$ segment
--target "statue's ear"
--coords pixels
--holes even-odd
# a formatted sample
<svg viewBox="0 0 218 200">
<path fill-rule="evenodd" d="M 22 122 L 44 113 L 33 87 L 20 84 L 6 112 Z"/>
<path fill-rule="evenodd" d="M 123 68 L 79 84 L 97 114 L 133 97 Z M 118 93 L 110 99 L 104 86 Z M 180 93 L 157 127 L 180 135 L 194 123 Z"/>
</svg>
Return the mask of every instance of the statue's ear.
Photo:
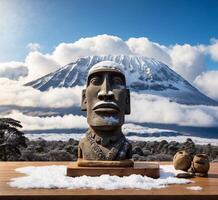
<svg viewBox="0 0 218 200">
<path fill-rule="evenodd" d="M 125 110 L 125 114 L 130 114 L 130 90 L 128 89 L 126 89 L 126 101 Z"/>
<path fill-rule="evenodd" d="M 87 102 L 86 95 L 86 91 L 84 88 L 82 91 L 81 105 L 81 110 L 84 111 L 88 110 L 87 109 Z"/>
</svg>

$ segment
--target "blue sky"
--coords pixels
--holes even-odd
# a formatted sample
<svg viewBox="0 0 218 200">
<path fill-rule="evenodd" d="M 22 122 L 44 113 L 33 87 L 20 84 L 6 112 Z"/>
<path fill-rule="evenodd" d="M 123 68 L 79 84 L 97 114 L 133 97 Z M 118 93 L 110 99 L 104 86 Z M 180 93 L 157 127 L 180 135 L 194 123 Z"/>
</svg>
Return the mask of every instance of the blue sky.
<svg viewBox="0 0 218 200">
<path fill-rule="evenodd" d="M 186 43 L 193 45 L 202 44 L 208 44 L 211 38 L 218 38 L 218 28 L 216 24 L 218 20 L 218 1 L 206 0 L 200 0 L 196 1 L 192 0 L 138 0 L 134 1 L 126 0 L 58 0 L 0 0 L 0 10 L 4 17 L 0 19 L 0 62 L 4 62 L 13 60 L 22 61 L 28 52 L 26 45 L 31 42 L 39 43 L 42 47 L 41 51 L 45 53 L 49 53 L 61 42 L 72 42 L 77 40 L 82 37 L 88 37 L 106 33 L 106 34 L 115 35 L 125 40 L 131 37 L 147 37 L 152 41 L 165 45 L 183 44 Z M 210 68 L 217 66 L 212 62 L 210 62 Z"/>
<path fill-rule="evenodd" d="M 0 101 L 7 105 L 32 106 L 68 105 L 63 99 L 70 102 L 74 101 L 71 91 L 62 88 L 41 93 L 29 87 L 24 87 L 23 84 L 41 77 L 57 70 L 61 67 L 82 57 L 93 55 L 103 55 L 108 54 L 115 55 L 122 54 L 142 56 L 156 59 L 167 64 L 170 68 L 183 77 L 203 93 L 218 101 L 218 25 L 218 0 L 110 0 L 0 0 L 0 93 Z M 171 119 L 178 124 L 184 122 L 203 125 L 217 126 L 218 112 L 217 107 L 190 107 L 184 108 L 184 106 L 175 107 L 174 103 L 164 104 L 158 100 L 156 104 L 146 104 L 150 107 L 159 110 L 164 114 L 150 110 L 146 116 L 153 118 L 153 112 L 158 115 L 156 119 Z M 34 121 L 29 126 L 33 127 L 38 120 L 40 126 L 47 123 L 44 118 L 39 120 L 34 118 L 30 120 L 20 113 L 11 116 L 21 121 Z M 81 91 L 75 90 L 79 97 L 74 99 L 79 99 Z M 64 127 L 67 121 L 63 115 Z M 71 118 L 67 118 L 71 122 L 75 120 Z M 143 100 L 143 107 L 147 108 Z"/>
</svg>

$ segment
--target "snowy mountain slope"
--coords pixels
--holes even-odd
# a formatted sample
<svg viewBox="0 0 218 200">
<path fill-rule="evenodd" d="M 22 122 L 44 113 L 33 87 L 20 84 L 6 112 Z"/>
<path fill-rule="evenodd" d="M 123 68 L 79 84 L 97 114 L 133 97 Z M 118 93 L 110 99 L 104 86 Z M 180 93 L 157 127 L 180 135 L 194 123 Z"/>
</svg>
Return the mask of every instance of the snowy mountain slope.
<svg viewBox="0 0 218 200">
<path fill-rule="evenodd" d="M 218 105 L 218 103 L 200 92 L 183 78 L 171 69 L 166 65 L 154 59 L 144 57 L 140 56 L 129 56 L 125 55 L 113 56 L 110 55 L 106 56 L 91 56 L 78 59 L 77 61 L 69 64 L 52 73 L 33 81 L 26 84 L 27 86 L 31 86 L 42 91 L 48 90 L 49 88 L 62 87 L 73 87 L 77 85 L 84 86 L 87 75 L 88 70 L 95 64 L 101 61 L 114 61 L 122 65 L 126 74 L 127 82 L 128 87 L 133 91 L 141 93 L 147 93 L 167 97 L 172 101 L 185 104 L 197 104 L 214 105 Z"/>
</svg>

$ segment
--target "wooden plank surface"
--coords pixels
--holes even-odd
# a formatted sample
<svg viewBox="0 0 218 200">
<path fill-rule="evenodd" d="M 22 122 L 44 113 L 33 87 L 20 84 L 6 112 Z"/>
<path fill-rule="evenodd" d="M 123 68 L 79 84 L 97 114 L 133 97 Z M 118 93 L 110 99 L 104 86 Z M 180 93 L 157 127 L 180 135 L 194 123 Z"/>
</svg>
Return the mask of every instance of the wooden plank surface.
<svg viewBox="0 0 218 200">
<path fill-rule="evenodd" d="M 97 199 L 112 199 L 112 198 L 129 200 L 131 199 L 138 200 L 136 199 L 155 200 L 183 200 L 181 199 L 189 200 L 187 199 L 199 200 L 204 199 L 209 200 L 218 199 L 218 163 L 211 163 L 211 167 L 209 173 L 209 178 L 192 178 L 195 182 L 188 185 L 172 185 L 166 188 L 161 189 L 143 190 L 134 190 L 130 189 L 118 190 L 102 190 L 80 189 L 73 190 L 65 189 L 23 189 L 11 188 L 8 184 L 11 178 L 18 177 L 24 175 L 13 171 L 17 168 L 27 166 L 35 166 L 58 165 L 69 165 L 71 162 L 0 162 L 0 199 L 38 199 L 36 200 L 44 199 L 48 200 L 49 199 L 82 199 L 90 199 L 88 200 Z M 188 190 L 185 188 L 190 186 L 199 186 L 204 188 L 200 191 Z M 160 162 L 160 164 L 173 164 L 171 163 L 164 163 Z"/>
<path fill-rule="evenodd" d="M 156 162 L 151 162 L 137 161 L 139 162 L 134 162 L 134 166 L 132 167 L 88 167 L 84 167 L 78 166 L 78 164 L 77 162 L 73 162 L 69 165 L 67 167 L 67 176 L 69 176 L 73 177 L 85 175 L 90 176 L 99 176 L 103 174 L 107 174 L 121 176 L 128 176 L 132 174 L 145 175 L 154 178 L 159 178 L 159 164 Z"/>
</svg>

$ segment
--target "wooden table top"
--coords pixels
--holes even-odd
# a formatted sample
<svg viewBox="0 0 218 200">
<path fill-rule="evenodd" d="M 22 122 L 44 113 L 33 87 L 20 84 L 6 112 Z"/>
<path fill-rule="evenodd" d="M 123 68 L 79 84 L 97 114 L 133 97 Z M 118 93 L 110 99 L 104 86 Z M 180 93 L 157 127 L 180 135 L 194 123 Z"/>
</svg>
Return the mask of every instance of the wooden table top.
<svg viewBox="0 0 218 200">
<path fill-rule="evenodd" d="M 161 200 L 161 199 L 165 200 L 174 199 L 172 200 L 189 199 L 194 199 L 198 200 L 205 199 L 210 200 L 214 199 L 218 200 L 218 163 L 211 163 L 211 167 L 209 173 L 209 178 L 201 178 L 199 177 L 191 179 L 196 182 L 186 185 L 170 185 L 169 187 L 161 189 L 144 190 L 138 189 L 109 190 L 103 190 L 81 189 L 19 189 L 10 187 L 8 184 L 11 178 L 19 177 L 24 175 L 15 171 L 16 168 L 28 166 L 35 166 L 58 165 L 67 165 L 71 162 L 0 162 L 0 199 L 38 199 L 36 200 L 44 199 L 48 200 L 49 199 L 90 199 L 110 199 L 114 198 L 119 199 L 126 199 L 124 200 L 132 199 Z M 199 186 L 204 189 L 200 191 L 189 190 L 185 187 L 189 187 L 191 186 Z M 168 162 L 160 162 L 160 165 L 165 164 L 173 164 Z"/>
</svg>

